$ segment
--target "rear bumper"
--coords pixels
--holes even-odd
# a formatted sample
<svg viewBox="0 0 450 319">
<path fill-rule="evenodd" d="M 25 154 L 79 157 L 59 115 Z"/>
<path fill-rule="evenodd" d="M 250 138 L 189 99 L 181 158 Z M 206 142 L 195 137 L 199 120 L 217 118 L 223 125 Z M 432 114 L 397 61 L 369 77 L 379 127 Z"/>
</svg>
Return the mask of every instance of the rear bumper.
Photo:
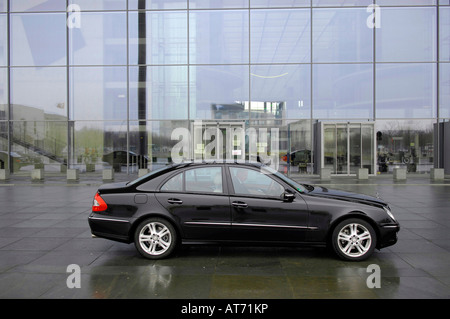
<svg viewBox="0 0 450 319">
<path fill-rule="evenodd" d="M 92 235 L 102 238 L 128 243 L 132 241 L 129 237 L 129 233 L 131 225 L 130 221 L 123 219 L 112 218 L 97 214 L 93 213 L 88 217 L 88 221 L 91 231 Z"/>
</svg>

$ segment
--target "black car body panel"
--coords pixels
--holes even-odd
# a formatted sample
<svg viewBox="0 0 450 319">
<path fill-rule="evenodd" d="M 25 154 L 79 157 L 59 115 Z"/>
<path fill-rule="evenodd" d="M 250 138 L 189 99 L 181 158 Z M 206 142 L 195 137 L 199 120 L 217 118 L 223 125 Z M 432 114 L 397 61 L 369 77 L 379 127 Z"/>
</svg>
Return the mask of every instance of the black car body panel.
<svg viewBox="0 0 450 319">
<path fill-rule="evenodd" d="M 323 187 L 313 187 L 315 188 L 308 193 L 311 196 L 315 196 L 325 198 L 335 199 L 337 200 L 348 201 L 357 203 L 357 202 L 365 204 L 381 207 L 389 205 L 384 201 L 380 199 L 370 196 L 362 194 L 353 193 L 339 190 L 330 189 Z"/>
<path fill-rule="evenodd" d="M 376 248 L 380 249 L 395 244 L 400 225 L 385 212 L 389 205 L 381 200 L 373 197 L 306 185 L 301 189 L 287 179 L 282 179 L 275 175 L 268 176 L 283 187 L 288 194 L 295 194 L 293 200 L 286 200 L 281 196 L 235 194 L 231 180 L 230 167 L 238 167 L 256 171 L 261 169 L 260 164 L 224 163 L 215 163 L 209 164 L 192 162 L 168 166 L 135 181 L 124 183 L 105 184 L 98 189 L 98 193 L 108 205 L 104 212 L 92 212 L 88 220 L 93 235 L 113 240 L 129 243 L 134 241 L 134 230 L 140 222 L 151 216 L 163 218 L 171 223 L 177 231 L 179 239 L 182 243 L 200 242 L 289 243 L 325 246 L 329 241 L 333 227 L 346 218 L 357 217 L 366 221 L 373 227 L 377 235 Z M 160 188 L 170 179 L 180 173 L 186 178 L 189 170 L 206 166 L 221 169 L 222 189 L 217 194 L 214 190 L 201 191 L 164 191 Z"/>
</svg>

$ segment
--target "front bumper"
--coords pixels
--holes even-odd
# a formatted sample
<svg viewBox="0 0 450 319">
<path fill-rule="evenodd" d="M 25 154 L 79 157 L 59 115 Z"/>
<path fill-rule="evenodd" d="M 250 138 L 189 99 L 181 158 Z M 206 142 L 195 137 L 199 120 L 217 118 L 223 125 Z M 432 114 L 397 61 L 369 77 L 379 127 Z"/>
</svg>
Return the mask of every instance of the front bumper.
<svg viewBox="0 0 450 319">
<path fill-rule="evenodd" d="M 400 225 L 398 224 L 391 224 L 387 225 L 384 225 L 380 227 L 380 236 L 379 240 L 377 244 L 377 248 L 379 249 L 394 245 L 398 240 L 398 233 L 400 230 Z"/>
</svg>

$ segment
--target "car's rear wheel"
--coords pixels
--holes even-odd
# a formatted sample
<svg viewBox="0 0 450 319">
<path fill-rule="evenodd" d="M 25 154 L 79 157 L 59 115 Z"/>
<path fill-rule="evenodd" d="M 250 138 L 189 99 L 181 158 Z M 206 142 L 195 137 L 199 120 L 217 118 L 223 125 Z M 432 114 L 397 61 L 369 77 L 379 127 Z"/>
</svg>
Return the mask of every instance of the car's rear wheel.
<svg viewBox="0 0 450 319">
<path fill-rule="evenodd" d="M 144 257 L 150 259 L 162 259 L 167 257 L 172 253 L 175 248 L 177 240 L 177 235 L 175 230 L 171 223 L 164 219 L 160 218 L 149 218 L 140 223 L 136 229 L 134 236 L 135 245 L 140 254 Z"/>
<path fill-rule="evenodd" d="M 376 234 L 372 226 L 367 222 L 361 219 L 352 218 L 343 221 L 336 226 L 332 235 L 332 246 L 335 253 L 341 258 L 345 260 L 356 261 L 361 261 L 369 258 L 372 254 L 376 246 Z"/>
</svg>

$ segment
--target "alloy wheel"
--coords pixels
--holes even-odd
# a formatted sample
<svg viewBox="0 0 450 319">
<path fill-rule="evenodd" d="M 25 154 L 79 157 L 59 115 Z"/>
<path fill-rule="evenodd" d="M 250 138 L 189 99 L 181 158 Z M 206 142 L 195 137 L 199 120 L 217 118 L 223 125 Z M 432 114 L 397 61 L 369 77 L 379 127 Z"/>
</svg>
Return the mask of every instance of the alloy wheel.
<svg viewBox="0 0 450 319">
<path fill-rule="evenodd" d="M 341 251 L 346 255 L 350 257 L 358 257 L 362 256 L 368 252 L 371 246 L 372 238 L 370 233 L 367 228 L 360 224 L 353 223 L 345 226 L 341 229 L 338 235 L 338 246 Z"/>
<path fill-rule="evenodd" d="M 332 236 L 332 245 L 336 254 L 344 260 L 357 261 L 361 261 L 366 259 L 371 256 L 376 246 L 377 236 L 372 226 L 367 222 L 358 218 L 353 218 L 342 221 L 335 227 Z"/>
<path fill-rule="evenodd" d="M 156 220 L 151 220 L 144 223 L 138 228 L 137 237 L 137 245 L 139 249 L 143 254 L 145 256 L 150 258 L 155 257 L 163 257 L 163 255 L 168 255 L 171 251 L 173 249 L 175 237 L 174 231 L 168 223 Z"/>
</svg>

